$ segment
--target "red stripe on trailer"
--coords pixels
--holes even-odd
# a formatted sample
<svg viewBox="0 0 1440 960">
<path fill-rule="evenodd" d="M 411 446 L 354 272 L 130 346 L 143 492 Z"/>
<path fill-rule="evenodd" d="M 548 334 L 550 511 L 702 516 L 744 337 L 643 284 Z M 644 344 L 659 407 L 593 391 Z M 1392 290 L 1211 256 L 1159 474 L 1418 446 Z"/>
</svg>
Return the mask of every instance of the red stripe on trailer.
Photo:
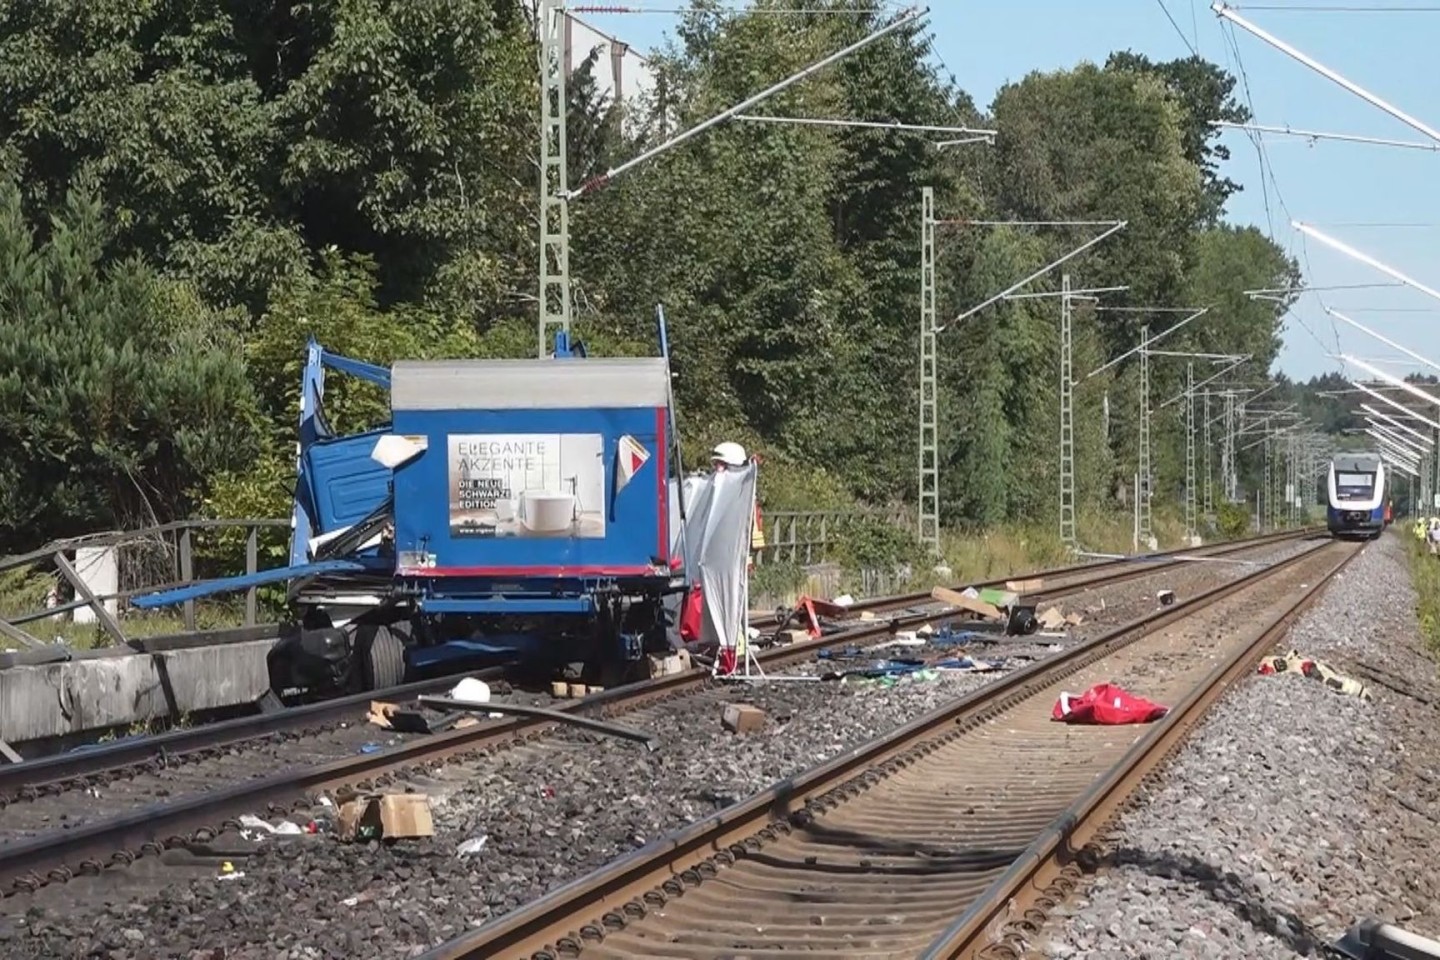
<svg viewBox="0 0 1440 960">
<path fill-rule="evenodd" d="M 663 408 L 656 408 L 657 439 L 657 483 L 660 507 L 659 518 L 659 547 L 655 556 L 668 558 L 670 554 L 670 539 L 668 526 L 670 501 L 668 496 L 667 463 L 668 438 L 666 434 L 667 420 L 667 410 Z"/>
<path fill-rule="evenodd" d="M 407 577 L 488 577 L 549 576 L 561 578 L 583 576 L 608 577 L 635 576 L 669 576 L 668 572 L 655 573 L 655 568 L 649 565 L 631 566 L 614 566 L 587 565 L 583 566 L 477 566 L 451 567 L 406 567 L 397 569 L 397 575 Z"/>
</svg>

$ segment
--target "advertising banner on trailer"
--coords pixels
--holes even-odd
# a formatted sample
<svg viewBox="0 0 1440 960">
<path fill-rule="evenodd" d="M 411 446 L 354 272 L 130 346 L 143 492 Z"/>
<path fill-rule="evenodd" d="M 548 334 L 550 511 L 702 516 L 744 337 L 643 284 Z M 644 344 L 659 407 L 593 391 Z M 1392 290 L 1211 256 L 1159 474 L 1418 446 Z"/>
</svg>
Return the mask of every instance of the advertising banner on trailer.
<svg viewBox="0 0 1440 960">
<path fill-rule="evenodd" d="M 451 537 L 550 538 L 604 539 L 606 533 L 604 440 L 602 434 L 483 434 L 448 436 L 449 526 Z"/>
</svg>

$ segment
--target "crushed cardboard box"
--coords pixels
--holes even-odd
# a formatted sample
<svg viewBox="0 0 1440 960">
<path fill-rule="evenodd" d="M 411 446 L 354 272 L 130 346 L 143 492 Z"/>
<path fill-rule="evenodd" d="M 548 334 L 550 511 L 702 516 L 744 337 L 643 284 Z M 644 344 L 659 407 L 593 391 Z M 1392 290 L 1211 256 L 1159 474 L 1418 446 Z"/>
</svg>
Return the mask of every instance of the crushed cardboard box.
<svg viewBox="0 0 1440 960">
<path fill-rule="evenodd" d="M 1067 626 L 1072 627 L 1080 625 L 1084 621 L 1084 617 L 1078 613 L 1062 614 L 1058 607 L 1050 607 L 1040 613 L 1037 618 L 1042 629 L 1047 630 L 1056 630 Z"/>
<path fill-rule="evenodd" d="M 434 831 L 429 799 L 426 794 L 408 793 L 403 794 L 369 795 L 347 801 L 338 811 L 336 835 L 342 840 L 398 839 L 430 837 Z"/>
<path fill-rule="evenodd" d="M 746 734 L 762 729 L 765 723 L 766 717 L 765 713 L 755 706 L 747 704 L 726 704 L 721 715 L 724 728 L 735 734 Z"/>
<path fill-rule="evenodd" d="M 648 656 L 649 677 L 654 678 L 684 673 L 691 669 L 691 663 L 689 651 L 681 650 L 674 653 L 662 656 L 652 655 Z"/>
</svg>

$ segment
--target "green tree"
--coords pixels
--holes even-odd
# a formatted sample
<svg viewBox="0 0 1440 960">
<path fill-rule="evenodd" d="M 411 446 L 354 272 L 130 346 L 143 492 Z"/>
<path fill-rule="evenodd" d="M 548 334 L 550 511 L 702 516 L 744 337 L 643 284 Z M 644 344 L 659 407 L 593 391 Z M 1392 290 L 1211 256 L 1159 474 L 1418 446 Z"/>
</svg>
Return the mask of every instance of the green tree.
<svg viewBox="0 0 1440 960">
<path fill-rule="evenodd" d="M 197 281 L 210 299 L 262 311 L 270 285 L 306 268 L 310 254 L 331 245 L 376 259 L 384 301 L 434 296 L 481 326 L 518 304 L 509 294 L 532 274 L 534 238 L 527 225 L 532 193 L 536 90 L 534 46 L 521 5 L 509 0 L 327 0 L 302 5 L 269 1 L 240 6 L 215 0 L 177 0 L 140 4 L 74 4 L 64 0 L 36 0 L 0 9 L 0 154 L 19 163 L 30 211 L 47 210 L 76 175 L 93 173 L 118 226 L 112 239 L 119 253 L 138 252 Z"/>
<path fill-rule="evenodd" d="M 1178 100 L 1185 112 L 1183 139 L 1187 157 L 1202 173 L 1206 198 L 1205 219 L 1212 223 L 1219 218 L 1229 197 L 1244 188 L 1219 172 L 1220 164 L 1230 159 L 1229 149 L 1219 140 L 1221 132 L 1211 125 L 1212 120 L 1247 124 L 1252 118 L 1248 109 L 1234 99 L 1235 78 L 1217 65 L 1196 56 L 1160 63 L 1153 62 L 1141 54 L 1125 51 L 1113 53 L 1107 60 L 1105 69 L 1134 71 L 1158 76 Z"/>
<path fill-rule="evenodd" d="M 0 467 L 0 549 L 21 549 L 45 538 L 91 532 L 96 528 L 159 522 L 186 516 L 193 505 L 191 492 L 210 473 L 253 463 L 258 439 L 254 396 L 233 333 L 185 285 L 161 279 L 138 259 L 113 260 L 106 255 L 110 230 L 91 191 L 74 189 L 43 232 L 25 218 L 19 188 L 9 180 L 0 184 L 0 311 L 7 319 L 0 327 L 0 444 L 8 453 Z"/>
</svg>

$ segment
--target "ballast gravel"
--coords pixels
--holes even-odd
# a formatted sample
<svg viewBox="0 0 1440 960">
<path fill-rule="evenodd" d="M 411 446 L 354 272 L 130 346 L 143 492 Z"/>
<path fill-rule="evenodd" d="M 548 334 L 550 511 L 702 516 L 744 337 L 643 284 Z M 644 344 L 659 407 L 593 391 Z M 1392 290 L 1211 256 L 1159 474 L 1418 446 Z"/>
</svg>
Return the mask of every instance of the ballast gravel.
<svg viewBox="0 0 1440 960">
<path fill-rule="evenodd" d="M 1067 958 L 1243 957 L 1257 959 L 1321 956 L 1353 923 L 1373 916 L 1440 939 L 1440 884 L 1432 852 L 1440 838 L 1440 749 L 1433 732 L 1440 721 L 1435 664 L 1422 647 L 1404 542 L 1394 532 L 1367 546 L 1292 629 L 1287 645 L 1369 684 L 1374 701 L 1346 697 L 1298 674 L 1248 677 L 1221 701 L 1166 770 L 1115 827 L 1098 869 L 1030 943 L 1033 956 Z"/>
<path fill-rule="evenodd" d="M 661 747 L 652 753 L 638 744 L 573 731 L 465 764 L 466 778 L 445 777 L 453 792 L 434 803 L 435 837 L 415 842 L 342 844 L 319 836 L 267 844 L 243 865 L 243 878 L 182 883 L 150 898 L 87 918 L 59 909 L 26 918 L 28 930 L 0 946 L 7 956 L 140 958 L 145 957 L 211 957 L 222 946 L 225 960 L 260 958 L 408 957 L 528 901 L 613 859 L 855 745 L 983 684 L 985 675 L 941 673 L 932 679 L 873 682 L 782 681 L 753 689 L 725 688 L 625 715 L 619 722 L 658 733 Z M 761 732 L 739 736 L 722 731 L 722 703 L 743 699 L 765 711 L 769 722 Z M 484 837 L 479 853 L 461 858 L 459 845 Z"/>
<path fill-rule="evenodd" d="M 0 954 L 7 957 L 183 958 L 233 960 L 408 957 L 503 914 L 648 843 L 924 714 L 994 679 L 997 674 L 941 671 L 895 681 L 785 681 L 750 687 L 724 687 L 624 715 L 616 722 L 658 734 L 660 747 L 652 753 L 631 742 L 574 731 L 445 769 L 417 787 L 432 795 L 435 837 L 414 842 L 343 844 L 323 835 L 267 841 L 229 877 L 218 871 L 157 883 L 151 877 L 131 890 L 120 880 L 106 896 L 68 897 L 64 887 L 46 889 L 18 915 L 0 906 Z M 1061 609 L 1087 612 L 1080 636 L 1090 636 L 1155 609 L 1157 586 L 1173 588 L 1182 600 L 1249 571 L 1231 564 L 1198 564 L 1171 571 L 1158 586 L 1151 577 L 1061 601 Z M 967 653 L 979 658 L 1007 658 L 1006 671 L 1024 666 L 1059 649 L 1054 638 L 1027 638 L 957 650 L 932 647 L 890 650 L 891 657 Z M 744 700 L 766 712 L 767 725 L 759 732 L 738 737 L 721 729 L 723 703 Z M 1292 544 L 1250 556 L 1284 557 L 1305 547 Z M 802 673 L 842 666 L 829 662 L 789 672 Z M 461 857 L 461 844 L 479 850 Z"/>
</svg>

